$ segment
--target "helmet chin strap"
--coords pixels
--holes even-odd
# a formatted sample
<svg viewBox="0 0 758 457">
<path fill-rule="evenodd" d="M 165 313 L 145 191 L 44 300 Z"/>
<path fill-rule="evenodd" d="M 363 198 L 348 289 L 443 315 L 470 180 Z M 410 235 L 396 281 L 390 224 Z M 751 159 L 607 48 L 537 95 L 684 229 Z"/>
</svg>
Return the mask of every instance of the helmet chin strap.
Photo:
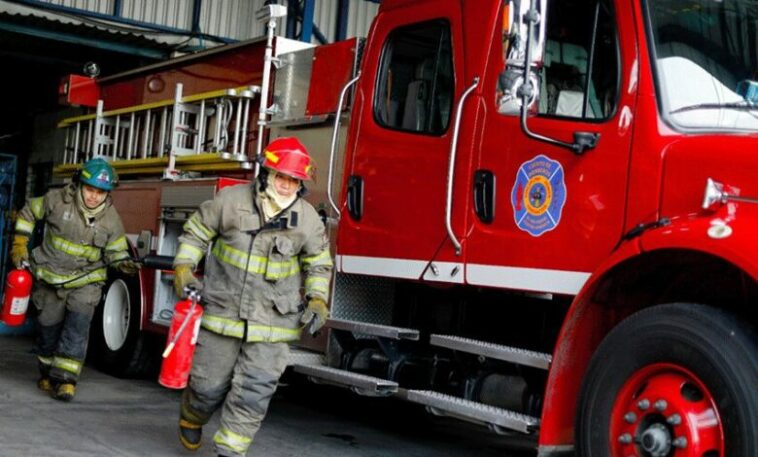
<svg viewBox="0 0 758 457">
<path fill-rule="evenodd" d="M 262 196 L 264 213 L 267 220 L 275 216 L 285 208 L 289 207 L 298 197 L 297 191 L 288 197 L 280 195 L 276 190 L 275 183 L 275 179 L 277 175 L 276 171 L 271 170 L 268 174 L 267 181 L 264 192 Z"/>
<path fill-rule="evenodd" d="M 84 201 L 83 190 L 83 186 L 80 184 L 78 187 L 76 194 L 77 205 L 80 211 L 88 220 L 96 216 L 105 209 L 107 197 L 97 206 L 94 208 L 89 208 Z"/>
</svg>

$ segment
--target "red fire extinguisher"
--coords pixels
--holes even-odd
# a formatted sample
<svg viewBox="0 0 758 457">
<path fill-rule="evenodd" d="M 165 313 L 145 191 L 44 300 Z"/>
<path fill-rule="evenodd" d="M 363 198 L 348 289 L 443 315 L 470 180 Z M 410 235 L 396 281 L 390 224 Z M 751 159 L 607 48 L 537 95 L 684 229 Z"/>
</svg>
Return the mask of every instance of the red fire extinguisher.
<svg viewBox="0 0 758 457">
<path fill-rule="evenodd" d="M 7 276 L 5 287 L 5 291 L 0 319 L 8 326 L 19 326 L 24 324 L 32 287 L 32 276 L 30 272 L 24 268 L 19 268 L 11 271 Z"/>
<path fill-rule="evenodd" d="M 186 299 L 179 301 L 175 306 L 168 337 L 169 342 L 163 353 L 163 360 L 159 377 L 159 383 L 167 388 L 182 389 L 187 385 L 203 312 L 202 307 L 197 304 L 200 298 L 198 291 L 191 290 Z"/>
</svg>

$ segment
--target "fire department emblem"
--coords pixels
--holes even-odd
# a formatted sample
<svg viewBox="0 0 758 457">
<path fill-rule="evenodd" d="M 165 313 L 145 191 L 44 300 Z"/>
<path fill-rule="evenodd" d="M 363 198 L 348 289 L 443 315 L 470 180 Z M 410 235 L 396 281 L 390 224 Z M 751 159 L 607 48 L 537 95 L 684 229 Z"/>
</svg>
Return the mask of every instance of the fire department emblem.
<svg viewBox="0 0 758 457">
<path fill-rule="evenodd" d="M 519 166 L 511 195 L 511 201 L 514 212 L 515 222 L 520 229 L 536 237 L 540 236 L 558 226 L 566 199 L 566 188 L 564 180 L 564 170 L 560 163 L 543 155 L 539 155 Z"/>
<path fill-rule="evenodd" d="M 101 170 L 99 174 L 96 178 L 96 182 L 97 181 L 103 184 L 109 184 L 110 182 L 110 177 L 106 170 Z"/>
</svg>

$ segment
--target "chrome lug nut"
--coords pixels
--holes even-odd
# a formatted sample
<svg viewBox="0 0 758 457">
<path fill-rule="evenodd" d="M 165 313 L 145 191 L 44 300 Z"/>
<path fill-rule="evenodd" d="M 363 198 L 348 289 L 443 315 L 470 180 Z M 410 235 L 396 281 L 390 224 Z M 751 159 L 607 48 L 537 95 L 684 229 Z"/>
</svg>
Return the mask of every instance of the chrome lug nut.
<svg viewBox="0 0 758 457">
<path fill-rule="evenodd" d="M 681 424 L 681 416 L 678 414 L 673 414 L 667 418 L 667 423 L 671 425 L 676 426 Z"/>
<path fill-rule="evenodd" d="M 625 433 L 620 436 L 619 435 L 618 441 L 622 444 L 630 444 L 632 441 L 632 435 L 628 433 Z"/>
<path fill-rule="evenodd" d="M 649 408 L 650 406 L 650 404 L 649 400 L 645 399 L 641 400 L 640 400 L 637 405 L 640 410 L 645 410 Z"/>
<path fill-rule="evenodd" d="M 682 449 L 686 447 L 687 445 L 687 441 L 686 437 L 678 437 L 672 441 L 672 445 L 677 448 Z"/>
<path fill-rule="evenodd" d="M 628 412 L 624 415 L 624 419 L 627 423 L 632 424 L 635 422 L 636 422 L 637 418 L 636 414 L 633 412 Z"/>
<path fill-rule="evenodd" d="M 662 400 L 658 400 L 654 403 L 654 407 L 657 411 L 661 412 L 664 411 L 667 407 L 667 403 L 666 401 L 661 399 Z"/>
</svg>

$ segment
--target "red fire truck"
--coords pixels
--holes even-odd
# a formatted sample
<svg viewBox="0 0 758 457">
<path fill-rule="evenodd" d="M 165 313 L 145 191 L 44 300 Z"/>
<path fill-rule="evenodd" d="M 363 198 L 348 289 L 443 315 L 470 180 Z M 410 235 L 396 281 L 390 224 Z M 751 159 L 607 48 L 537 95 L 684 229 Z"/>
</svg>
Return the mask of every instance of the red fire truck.
<svg viewBox="0 0 758 457">
<path fill-rule="evenodd" d="M 226 47 L 93 82 L 72 79 L 61 89 L 71 101 L 96 106 L 96 112 L 60 123 L 68 132 L 62 175 L 93 155 L 109 156 L 124 179 L 115 197 L 137 252 L 172 256 L 183 220 L 220 187 L 254 176 L 256 152 L 262 143 L 279 136 L 298 136 L 316 157 L 318 174 L 310 196 L 331 232 L 336 265 L 328 337 L 302 344 L 324 354 L 300 352 L 292 367 L 314 381 L 345 386 L 362 395 L 393 396 L 424 405 L 431 412 L 486 425 L 497 433 L 535 436 L 540 456 L 753 457 L 758 447 L 758 341 L 753 307 L 758 299 L 758 161 L 758 10 L 753 0 L 597 0 L 527 1 L 384 0 L 366 39 L 298 49 L 285 39 L 271 39 Z M 97 321 L 98 360 L 123 375 L 141 368 L 150 333 L 160 332 L 171 316 L 171 269 L 144 269 L 138 281 L 113 278 Z M 273 31 L 275 6 L 264 17 Z"/>
</svg>

